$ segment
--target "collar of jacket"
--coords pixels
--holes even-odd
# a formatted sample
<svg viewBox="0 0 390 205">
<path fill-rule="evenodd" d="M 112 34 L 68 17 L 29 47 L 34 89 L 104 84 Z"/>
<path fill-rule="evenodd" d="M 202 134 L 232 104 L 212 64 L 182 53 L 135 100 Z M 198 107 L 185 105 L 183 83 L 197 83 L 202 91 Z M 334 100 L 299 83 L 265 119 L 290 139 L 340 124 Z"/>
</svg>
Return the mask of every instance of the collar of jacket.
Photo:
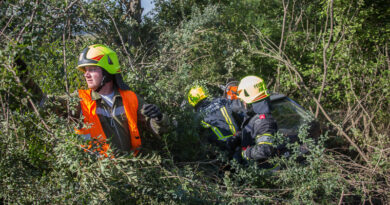
<svg viewBox="0 0 390 205">
<path fill-rule="evenodd" d="M 267 98 L 261 101 L 253 103 L 252 106 L 253 111 L 257 114 L 267 114 L 271 113 L 270 104 L 270 100 L 268 96 Z"/>
<path fill-rule="evenodd" d="M 198 103 L 195 107 L 195 110 L 198 112 L 199 111 L 203 108 L 208 106 L 211 102 L 211 99 L 210 101 L 207 97 L 206 99 L 204 99 Z"/>
<path fill-rule="evenodd" d="M 91 94 L 91 99 L 95 101 L 100 99 L 102 98 L 100 94 L 98 92 L 94 91 L 92 91 Z M 113 99 L 119 96 L 120 98 L 120 93 L 118 89 L 115 87 L 114 88 L 114 94 Z"/>
</svg>

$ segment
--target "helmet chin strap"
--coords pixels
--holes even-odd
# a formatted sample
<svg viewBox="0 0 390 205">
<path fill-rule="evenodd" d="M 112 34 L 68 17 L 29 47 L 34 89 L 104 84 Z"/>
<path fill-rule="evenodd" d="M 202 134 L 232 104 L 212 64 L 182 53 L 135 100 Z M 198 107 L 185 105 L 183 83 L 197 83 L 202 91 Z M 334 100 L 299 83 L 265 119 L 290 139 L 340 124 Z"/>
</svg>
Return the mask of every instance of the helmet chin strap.
<svg viewBox="0 0 390 205">
<path fill-rule="evenodd" d="M 102 88 L 107 82 L 105 82 L 106 77 L 104 75 L 103 78 L 99 86 L 99 87 L 94 91 L 99 92 Z"/>
<path fill-rule="evenodd" d="M 103 73 L 103 77 L 101 82 L 99 86 L 95 91 L 98 92 L 103 88 L 105 84 L 113 80 L 114 76 L 110 74 L 106 71 L 103 69 L 102 68 Z"/>
</svg>

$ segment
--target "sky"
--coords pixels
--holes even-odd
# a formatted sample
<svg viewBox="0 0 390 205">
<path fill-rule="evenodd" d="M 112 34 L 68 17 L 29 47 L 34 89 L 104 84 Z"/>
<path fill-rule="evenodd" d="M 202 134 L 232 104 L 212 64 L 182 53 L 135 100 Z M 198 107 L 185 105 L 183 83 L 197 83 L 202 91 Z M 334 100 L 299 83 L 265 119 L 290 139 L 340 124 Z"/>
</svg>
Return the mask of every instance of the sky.
<svg viewBox="0 0 390 205">
<path fill-rule="evenodd" d="M 154 8 L 154 4 L 151 2 L 154 0 L 141 0 L 141 7 L 145 9 L 144 10 L 142 14 L 143 15 L 145 15 Z"/>
</svg>

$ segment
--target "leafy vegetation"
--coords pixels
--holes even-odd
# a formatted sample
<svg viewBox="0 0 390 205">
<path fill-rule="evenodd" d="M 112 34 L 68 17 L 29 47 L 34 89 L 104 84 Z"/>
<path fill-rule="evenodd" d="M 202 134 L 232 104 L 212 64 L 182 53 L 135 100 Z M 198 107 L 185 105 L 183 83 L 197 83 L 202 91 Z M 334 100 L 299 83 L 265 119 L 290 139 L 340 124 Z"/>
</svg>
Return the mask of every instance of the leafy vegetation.
<svg viewBox="0 0 390 205">
<path fill-rule="evenodd" d="M 389 94 L 390 60 L 388 47 L 390 36 L 390 8 L 385 0 L 335 0 L 293 1 L 259 0 L 201 1 L 187 0 L 171 1 L 155 0 L 155 16 L 141 18 L 140 1 L 115 0 L 95 1 L 34 1 L 14 0 L 0 2 L 0 69 L 0 156 L 0 201 L 5 204 L 48 203 L 52 204 L 151 203 L 183 204 L 274 203 L 300 204 L 329 203 L 375 203 L 388 204 L 390 200 L 390 123 Z M 193 110 L 185 105 L 185 94 L 194 81 L 206 84 L 215 96 L 221 95 L 217 86 L 233 80 L 238 80 L 249 74 L 263 76 L 271 90 L 287 94 L 313 113 L 321 125 L 323 134 L 318 141 L 308 138 L 308 126 L 301 127 L 299 137 L 311 152 L 301 157 L 298 144 L 291 144 L 291 157 L 278 156 L 271 160 L 281 168 L 274 172 L 258 168 L 253 162 L 245 166 L 229 160 L 223 153 L 207 143 L 199 133 L 198 124 L 193 118 Z M 112 159 L 99 159 L 80 148 L 81 141 L 73 130 L 75 123 L 67 114 L 78 104 L 77 99 L 69 97 L 63 113 L 51 108 L 61 106 L 58 102 L 47 101 L 45 108 L 39 106 L 40 100 L 26 83 L 30 78 L 47 94 L 56 96 L 68 94 L 85 85 L 76 65 L 79 53 L 86 45 L 102 43 L 116 50 L 120 58 L 124 79 L 135 92 L 145 97 L 147 101 L 156 103 L 171 118 L 172 126 L 171 131 L 157 139 L 144 133 L 145 153 L 139 157 L 123 156 Z M 19 70 L 14 62 L 19 57 L 27 63 L 27 70 Z"/>
</svg>

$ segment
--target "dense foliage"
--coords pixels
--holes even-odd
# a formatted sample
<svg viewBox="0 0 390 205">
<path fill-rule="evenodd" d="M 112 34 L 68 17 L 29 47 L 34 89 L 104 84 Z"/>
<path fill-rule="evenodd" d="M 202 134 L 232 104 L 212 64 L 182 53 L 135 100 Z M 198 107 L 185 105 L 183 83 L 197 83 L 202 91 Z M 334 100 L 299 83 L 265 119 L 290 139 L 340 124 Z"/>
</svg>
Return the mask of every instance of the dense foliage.
<svg viewBox="0 0 390 205">
<path fill-rule="evenodd" d="M 0 156 L 0 203 L 96 204 L 107 203 L 223 203 L 285 203 L 289 204 L 338 203 L 390 203 L 390 121 L 389 96 L 390 59 L 388 46 L 390 37 L 390 8 L 385 0 L 311 0 L 233 0 L 210 1 L 179 0 L 175 1 L 155 0 L 154 16 L 140 18 L 139 1 L 125 0 L 83 1 L 37 1 L 14 0 L 0 2 L 0 69 Z M 291 145 L 292 153 L 289 158 L 277 157 L 271 159 L 282 168 L 275 172 L 258 168 L 252 161 L 247 167 L 228 160 L 224 154 L 206 142 L 198 132 L 198 123 L 193 120 L 193 111 L 185 103 L 185 94 L 194 81 L 206 84 L 216 97 L 221 94 L 217 86 L 250 74 L 262 76 L 271 90 L 287 94 L 313 113 L 321 125 L 323 134 L 318 141 L 308 138 L 308 127 L 302 125 L 299 136 L 310 150 L 303 161 L 297 144 Z M 145 97 L 147 101 L 155 103 L 170 117 L 172 126 L 167 134 L 158 138 L 144 134 L 145 153 L 139 157 L 127 156 L 97 160 L 95 156 L 82 150 L 78 136 L 74 134 L 75 122 L 67 115 L 77 104 L 78 99 L 69 97 L 61 113 L 50 108 L 62 105 L 49 101 L 45 107 L 39 107 L 40 101 L 25 81 L 32 80 L 48 95 L 56 96 L 68 94 L 85 85 L 82 77 L 75 67 L 79 53 L 85 46 L 96 43 L 106 44 L 118 52 L 125 80 L 135 92 Z M 27 62 L 27 70 L 19 70 L 15 64 L 17 57 Z"/>
</svg>

